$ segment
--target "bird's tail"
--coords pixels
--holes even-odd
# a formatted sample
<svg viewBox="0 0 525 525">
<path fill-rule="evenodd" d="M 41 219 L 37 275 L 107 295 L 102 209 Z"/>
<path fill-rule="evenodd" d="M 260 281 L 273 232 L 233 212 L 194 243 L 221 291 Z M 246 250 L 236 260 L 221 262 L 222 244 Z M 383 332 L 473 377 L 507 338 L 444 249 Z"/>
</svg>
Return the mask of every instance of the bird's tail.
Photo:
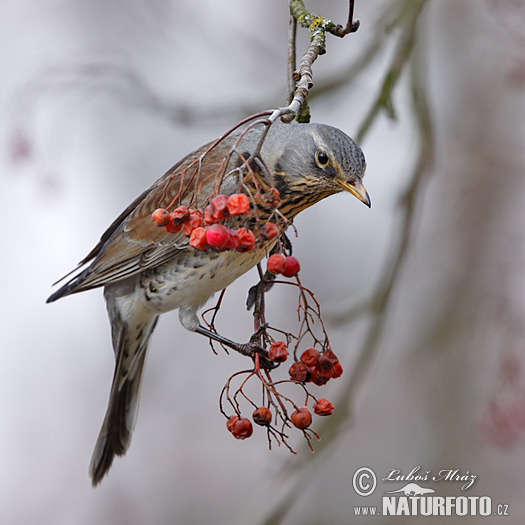
<svg viewBox="0 0 525 525">
<path fill-rule="evenodd" d="M 148 344 L 158 319 L 158 315 L 146 317 L 142 315 L 141 322 L 124 322 L 119 314 L 112 306 L 107 296 L 108 302 L 108 310 L 112 326 L 112 334 L 116 360 L 115 371 L 107 411 L 92 456 L 89 471 L 94 487 L 98 484 L 111 467 L 114 457 L 124 455 L 128 448 L 131 440 L 131 436 L 138 412 L 140 391 Z"/>
</svg>

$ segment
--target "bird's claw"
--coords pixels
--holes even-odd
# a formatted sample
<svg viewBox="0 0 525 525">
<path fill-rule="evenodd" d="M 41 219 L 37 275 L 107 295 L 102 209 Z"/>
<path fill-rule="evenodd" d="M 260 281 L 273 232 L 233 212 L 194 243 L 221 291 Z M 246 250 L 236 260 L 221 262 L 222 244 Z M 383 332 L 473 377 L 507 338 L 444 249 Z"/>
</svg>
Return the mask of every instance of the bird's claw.
<svg viewBox="0 0 525 525">
<path fill-rule="evenodd" d="M 266 370 L 270 370 L 276 368 L 279 364 L 270 360 L 268 356 L 268 352 L 265 348 L 253 341 L 248 342 L 239 346 L 239 351 L 244 355 L 250 356 L 254 361 L 258 358 L 259 366 Z"/>
</svg>

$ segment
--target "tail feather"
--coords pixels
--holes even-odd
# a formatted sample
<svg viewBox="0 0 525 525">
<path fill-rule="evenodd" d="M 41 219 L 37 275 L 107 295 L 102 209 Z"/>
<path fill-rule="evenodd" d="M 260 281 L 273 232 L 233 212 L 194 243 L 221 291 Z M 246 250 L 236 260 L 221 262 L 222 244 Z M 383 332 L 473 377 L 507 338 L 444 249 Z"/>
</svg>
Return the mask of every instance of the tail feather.
<svg viewBox="0 0 525 525">
<path fill-rule="evenodd" d="M 140 391 L 146 353 L 140 358 L 134 378 L 125 380 L 122 386 L 119 390 L 116 385 L 117 377 L 115 380 L 110 397 L 109 405 L 103 422 L 91 460 L 89 470 L 93 485 L 97 485 L 109 470 L 115 456 L 123 456 L 129 447 L 132 433 L 138 412 Z"/>
<path fill-rule="evenodd" d="M 144 367 L 149 340 L 157 322 L 158 316 L 152 317 L 142 324 L 134 324 L 133 329 L 126 323 L 112 317 L 110 311 L 116 358 L 116 366 L 107 411 L 93 453 L 90 464 L 89 471 L 93 486 L 97 485 L 109 470 L 115 456 L 121 456 L 125 454 L 129 446 L 139 407 L 139 399 Z"/>
</svg>

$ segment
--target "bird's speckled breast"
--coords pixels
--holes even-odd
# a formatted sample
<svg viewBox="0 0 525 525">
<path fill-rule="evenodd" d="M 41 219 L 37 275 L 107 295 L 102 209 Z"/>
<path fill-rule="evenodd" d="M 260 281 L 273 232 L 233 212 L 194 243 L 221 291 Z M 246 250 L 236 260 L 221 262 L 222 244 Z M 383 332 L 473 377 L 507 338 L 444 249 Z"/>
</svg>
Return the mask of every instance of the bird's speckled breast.
<svg viewBox="0 0 525 525">
<path fill-rule="evenodd" d="M 225 288 L 242 275 L 259 263 L 271 249 L 274 243 L 241 254 L 235 251 L 226 251 L 221 253 L 205 252 L 190 249 L 182 251 L 180 255 L 169 263 L 144 273 L 141 277 L 140 284 L 147 307 L 159 313 L 164 313 L 180 307 L 198 308 L 205 304 L 207 300 L 217 292 Z"/>
</svg>

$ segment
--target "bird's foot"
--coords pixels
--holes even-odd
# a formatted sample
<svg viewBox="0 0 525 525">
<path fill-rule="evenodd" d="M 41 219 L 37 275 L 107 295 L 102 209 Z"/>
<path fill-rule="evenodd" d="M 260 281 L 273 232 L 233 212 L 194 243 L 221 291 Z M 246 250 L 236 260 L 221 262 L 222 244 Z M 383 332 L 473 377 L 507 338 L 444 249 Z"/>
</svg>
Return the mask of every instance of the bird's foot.
<svg viewBox="0 0 525 525">
<path fill-rule="evenodd" d="M 263 347 L 257 343 L 259 337 L 259 333 L 263 328 L 259 329 L 256 333 L 253 334 L 249 342 L 242 344 L 233 341 L 221 335 L 202 326 L 199 326 L 196 330 L 196 332 L 201 334 L 230 348 L 245 356 L 251 357 L 254 361 L 258 357 L 259 366 L 264 369 L 269 370 L 277 367 L 278 363 L 271 361 L 268 356 L 268 351 Z"/>
</svg>

